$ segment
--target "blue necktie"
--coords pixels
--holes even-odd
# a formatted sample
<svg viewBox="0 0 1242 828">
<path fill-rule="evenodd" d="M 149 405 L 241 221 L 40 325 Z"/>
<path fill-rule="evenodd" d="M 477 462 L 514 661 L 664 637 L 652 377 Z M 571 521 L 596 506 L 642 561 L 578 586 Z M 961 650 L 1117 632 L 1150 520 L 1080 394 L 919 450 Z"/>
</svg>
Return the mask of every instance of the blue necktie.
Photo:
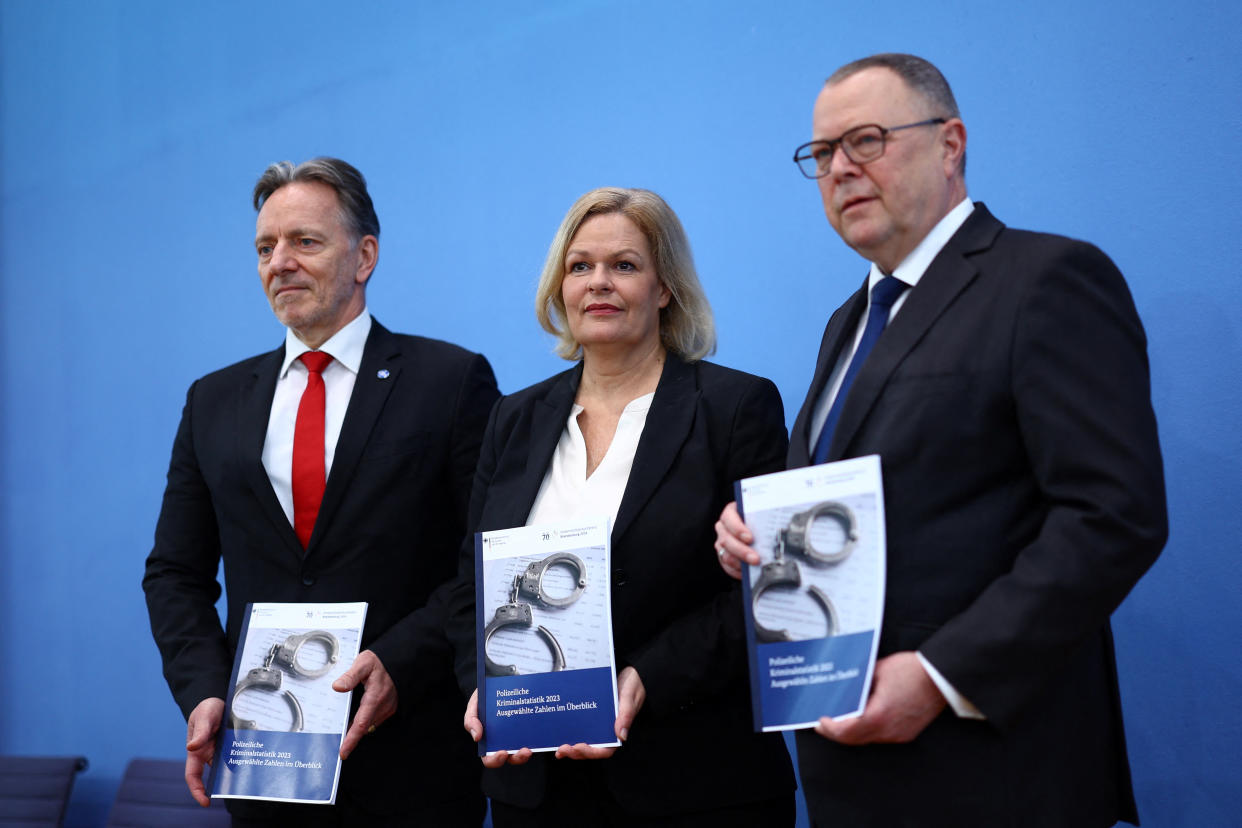
<svg viewBox="0 0 1242 828">
<path fill-rule="evenodd" d="M 815 446 L 814 463 L 819 464 L 826 461 L 832 436 L 848 393 L 856 375 L 886 326 L 892 306 L 908 285 L 892 276 L 886 276 L 877 283 L 871 291 L 870 306 L 865 327 L 857 348 L 846 370 L 838 392 L 831 406 Z"/>
</svg>

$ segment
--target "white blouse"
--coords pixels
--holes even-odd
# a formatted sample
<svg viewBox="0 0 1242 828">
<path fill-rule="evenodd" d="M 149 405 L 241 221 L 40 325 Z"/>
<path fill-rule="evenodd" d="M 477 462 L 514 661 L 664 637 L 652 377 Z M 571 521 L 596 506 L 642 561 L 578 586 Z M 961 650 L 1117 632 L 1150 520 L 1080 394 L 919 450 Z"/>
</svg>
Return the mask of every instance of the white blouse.
<svg viewBox="0 0 1242 828">
<path fill-rule="evenodd" d="M 615 522 L 650 406 L 654 396 L 653 392 L 637 398 L 626 405 L 621 415 L 613 438 L 603 459 L 589 477 L 586 473 L 587 455 L 585 440 L 578 423 L 578 416 L 584 409 L 580 404 L 574 404 L 527 520 L 527 525 L 557 522 L 592 515 L 607 515 L 611 522 Z"/>
</svg>

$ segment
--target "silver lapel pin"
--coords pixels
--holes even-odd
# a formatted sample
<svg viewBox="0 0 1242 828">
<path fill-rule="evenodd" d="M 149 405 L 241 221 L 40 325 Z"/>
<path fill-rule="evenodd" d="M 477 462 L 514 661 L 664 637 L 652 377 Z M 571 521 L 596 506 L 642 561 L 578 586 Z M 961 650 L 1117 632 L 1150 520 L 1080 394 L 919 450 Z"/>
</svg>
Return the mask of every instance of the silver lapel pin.
<svg viewBox="0 0 1242 828">
<path fill-rule="evenodd" d="M 389 370 L 385 369 L 380 369 L 377 373 L 377 378 L 382 379 L 387 379 L 390 375 Z"/>
</svg>

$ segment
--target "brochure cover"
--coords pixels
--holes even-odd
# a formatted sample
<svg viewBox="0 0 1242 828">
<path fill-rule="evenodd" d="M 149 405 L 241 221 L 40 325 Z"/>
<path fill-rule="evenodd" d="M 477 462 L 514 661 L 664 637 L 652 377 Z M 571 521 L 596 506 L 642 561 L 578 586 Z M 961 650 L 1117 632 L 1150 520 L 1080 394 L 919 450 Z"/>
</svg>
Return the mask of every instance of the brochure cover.
<svg viewBox="0 0 1242 828">
<path fill-rule="evenodd" d="M 614 733 L 617 697 L 610 600 L 610 530 L 608 518 L 592 518 L 571 522 L 476 533 L 476 608 L 479 712 L 485 734 L 479 745 L 480 755 L 500 750 L 550 751 L 564 744 L 620 745 Z"/>
<path fill-rule="evenodd" d="M 339 749 L 347 726 L 352 694 L 335 692 L 330 685 L 350 667 L 358 653 L 367 607 L 367 603 L 255 603 L 248 605 L 226 701 L 226 710 L 209 786 L 212 797 L 257 799 L 284 802 L 330 804 L 335 801 L 340 769 Z"/>
<path fill-rule="evenodd" d="M 744 566 L 742 579 L 755 730 L 769 731 L 813 727 L 821 716 L 844 717 L 860 715 L 867 699 L 876 657 L 884 603 L 886 548 L 880 457 L 873 455 L 745 479 L 736 484 L 737 504 L 753 534 L 762 562 L 757 566 Z"/>
</svg>

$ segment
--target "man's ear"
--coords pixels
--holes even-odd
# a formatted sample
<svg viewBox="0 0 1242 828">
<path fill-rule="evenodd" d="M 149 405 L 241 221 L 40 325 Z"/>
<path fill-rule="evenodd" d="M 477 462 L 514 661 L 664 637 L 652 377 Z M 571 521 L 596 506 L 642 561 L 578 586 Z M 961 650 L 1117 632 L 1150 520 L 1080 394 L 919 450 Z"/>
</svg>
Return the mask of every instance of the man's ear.
<svg viewBox="0 0 1242 828">
<path fill-rule="evenodd" d="M 357 247 L 359 255 L 359 265 L 355 277 L 356 284 L 365 284 L 378 263 L 378 239 L 373 235 L 366 235 L 358 242 Z"/>
<path fill-rule="evenodd" d="M 941 137 L 945 173 L 948 178 L 960 173 L 966 150 L 966 144 L 967 138 L 965 124 L 958 118 L 951 118 L 942 126 Z"/>
</svg>

